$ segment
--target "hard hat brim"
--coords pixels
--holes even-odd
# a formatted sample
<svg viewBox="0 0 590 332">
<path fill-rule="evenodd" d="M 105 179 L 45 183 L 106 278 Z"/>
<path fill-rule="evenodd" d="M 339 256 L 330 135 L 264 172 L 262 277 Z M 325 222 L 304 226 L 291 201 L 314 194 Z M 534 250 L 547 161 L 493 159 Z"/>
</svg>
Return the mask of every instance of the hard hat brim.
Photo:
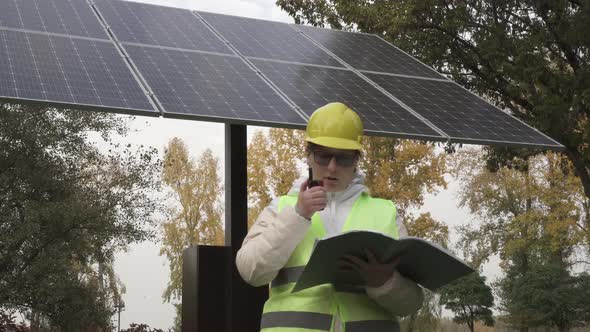
<svg viewBox="0 0 590 332">
<path fill-rule="evenodd" d="M 317 137 L 313 138 L 307 137 L 306 140 L 308 142 L 314 143 L 314 144 L 330 148 L 348 150 L 358 150 L 360 151 L 362 147 L 360 143 L 357 141 L 346 139 L 335 137 Z"/>
</svg>

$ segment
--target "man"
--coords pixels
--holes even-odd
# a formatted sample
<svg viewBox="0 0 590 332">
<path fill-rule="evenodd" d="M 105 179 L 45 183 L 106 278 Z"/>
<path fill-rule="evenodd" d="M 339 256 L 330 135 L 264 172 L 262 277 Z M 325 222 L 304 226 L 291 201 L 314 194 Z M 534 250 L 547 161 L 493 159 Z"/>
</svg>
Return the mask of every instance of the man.
<svg viewBox="0 0 590 332">
<path fill-rule="evenodd" d="M 308 166 L 313 170 L 314 180 L 320 180 L 323 185 L 310 187 L 307 179 L 298 179 L 288 194 L 274 200 L 260 215 L 246 237 L 237 255 L 236 264 L 243 279 L 254 287 L 270 283 L 270 296 L 264 307 L 261 324 L 262 332 L 330 331 L 339 332 L 376 331 L 400 331 L 396 317 L 408 315 L 417 311 L 423 302 L 423 290 L 414 282 L 404 277 L 395 269 L 399 261 L 379 262 L 371 252 L 366 251 L 367 257 L 344 256 L 341 263 L 343 269 L 357 270 L 366 282 L 363 288 L 344 288 L 330 284 L 317 286 L 293 293 L 291 291 L 309 258 L 316 240 L 351 230 L 360 229 L 379 231 L 396 238 L 407 234 L 393 202 L 370 197 L 357 166 L 361 155 L 362 122 L 356 113 L 342 103 L 330 103 L 316 110 L 310 118 L 306 132 Z"/>
</svg>

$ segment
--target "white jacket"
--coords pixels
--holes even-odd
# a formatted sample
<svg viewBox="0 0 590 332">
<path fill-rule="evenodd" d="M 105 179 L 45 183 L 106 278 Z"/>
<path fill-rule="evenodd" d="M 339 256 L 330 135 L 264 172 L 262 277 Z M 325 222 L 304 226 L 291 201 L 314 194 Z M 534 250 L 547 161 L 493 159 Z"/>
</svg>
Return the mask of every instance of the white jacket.
<svg viewBox="0 0 590 332">
<path fill-rule="evenodd" d="M 239 273 L 246 282 L 254 286 L 260 286 L 270 283 L 284 266 L 298 244 L 305 236 L 311 224 L 308 220 L 298 215 L 292 206 L 286 206 L 278 214 L 278 197 L 271 204 L 262 211 L 255 223 L 249 231 L 237 255 L 236 262 Z M 405 316 L 413 313 L 419 309 L 423 300 L 423 292 L 420 286 L 395 271 L 391 278 L 380 287 L 376 288 L 366 287 L 367 295 L 396 316 Z M 368 188 L 364 184 L 364 177 L 358 172 L 352 183 L 344 192 L 328 193 L 328 202 L 326 208 L 319 213 L 327 232 L 326 237 L 340 233 L 355 200 L 363 192 L 368 192 Z M 407 231 L 398 212 L 397 224 L 399 237 L 407 236 Z M 307 179 L 302 178 L 294 182 L 289 194 L 297 194 L 301 183 Z"/>
</svg>

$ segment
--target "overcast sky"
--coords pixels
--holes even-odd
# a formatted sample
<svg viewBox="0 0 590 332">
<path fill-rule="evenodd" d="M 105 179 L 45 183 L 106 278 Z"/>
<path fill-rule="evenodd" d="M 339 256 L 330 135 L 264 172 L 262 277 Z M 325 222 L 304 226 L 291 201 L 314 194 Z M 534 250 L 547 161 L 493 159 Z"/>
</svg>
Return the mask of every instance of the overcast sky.
<svg viewBox="0 0 590 332">
<path fill-rule="evenodd" d="M 127 308 L 121 314 L 121 328 L 127 328 L 131 322 L 142 323 L 165 330 L 172 326 L 175 313 L 172 305 L 163 303 L 161 296 L 166 286 L 168 275 L 167 260 L 159 255 L 159 245 L 151 242 L 131 246 L 129 251 L 118 255 L 115 264 L 115 270 L 126 288 L 126 294 L 122 295 Z M 222 162 L 220 170 L 223 176 L 224 124 L 192 121 L 139 117 L 131 124 L 134 131 L 126 140 L 131 143 L 157 147 L 161 152 L 171 138 L 178 137 L 182 139 L 188 144 L 191 155 L 195 158 L 207 148 L 211 149 Z M 293 21 L 274 4 L 275 0 L 143 0 L 143 2 L 169 6 L 285 22 Z M 471 218 L 467 212 L 457 208 L 457 202 L 454 196 L 457 188 L 452 182 L 448 189 L 434 196 L 428 196 L 422 211 L 431 213 L 436 219 L 445 223 L 451 227 L 470 222 Z M 497 269 L 493 263 L 483 273 L 492 278 L 497 275 Z M 248 127 L 249 137 L 256 128 Z M 113 322 L 116 324 L 116 315 Z"/>
</svg>

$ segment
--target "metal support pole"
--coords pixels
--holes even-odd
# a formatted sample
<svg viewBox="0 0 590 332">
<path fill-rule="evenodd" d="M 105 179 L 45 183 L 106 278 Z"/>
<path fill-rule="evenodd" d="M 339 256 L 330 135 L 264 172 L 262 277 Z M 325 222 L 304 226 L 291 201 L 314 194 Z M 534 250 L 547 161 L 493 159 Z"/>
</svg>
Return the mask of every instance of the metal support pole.
<svg viewBox="0 0 590 332">
<path fill-rule="evenodd" d="M 268 295 L 268 287 L 255 288 L 248 285 L 242 280 L 236 268 L 235 257 L 247 233 L 248 212 L 247 201 L 247 127 L 243 125 L 225 124 L 225 131 L 225 181 L 226 187 L 225 232 L 225 240 L 226 246 L 231 246 L 231 258 L 229 263 L 226 282 L 228 286 L 226 290 L 226 317 L 228 317 L 226 328 L 227 332 L 237 331 L 252 332 L 259 332 L 259 324 L 263 305 Z"/>
</svg>

